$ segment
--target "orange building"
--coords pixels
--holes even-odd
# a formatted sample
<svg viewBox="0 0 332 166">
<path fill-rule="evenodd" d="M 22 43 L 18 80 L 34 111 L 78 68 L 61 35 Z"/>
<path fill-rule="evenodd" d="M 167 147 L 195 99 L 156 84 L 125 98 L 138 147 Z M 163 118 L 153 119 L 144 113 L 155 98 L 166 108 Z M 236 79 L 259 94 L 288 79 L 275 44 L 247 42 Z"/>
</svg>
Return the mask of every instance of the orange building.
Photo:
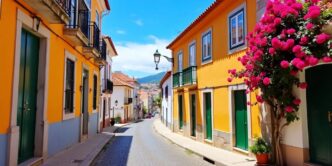
<svg viewBox="0 0 332 166">
<path fill-rule="evenodd" d="M 3 58 L 0 62 L 1 93 L 0 98 L 0 165 L 6 165 L 29 164 L 42 161 L 51 156 L 97 133 L 99 103 L 98 99 L 100 95 L 99 84 L 100 67 L 105 63 L 105 56 L 101 48 L 110 47 L 105 45 L 105 41 L 101 36 L 101 21 L 104 14 L 110 11 L 110 6 L 107 0 L 2 0 L 0 4 L 0 48 Z"/>
</svg>

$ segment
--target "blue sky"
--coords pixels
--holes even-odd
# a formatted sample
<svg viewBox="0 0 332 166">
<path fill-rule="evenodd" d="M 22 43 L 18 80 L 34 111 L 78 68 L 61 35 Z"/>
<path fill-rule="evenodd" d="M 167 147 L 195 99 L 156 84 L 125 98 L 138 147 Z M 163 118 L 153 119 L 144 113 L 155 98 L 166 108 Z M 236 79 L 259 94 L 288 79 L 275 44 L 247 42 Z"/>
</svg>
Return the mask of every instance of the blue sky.
<svg viewBox="0 0 332 166">
<path fill-rule="evenodd" d="M 210 5 L 212 4 L 214 0 L 130 0 L 110 0 L 111 12 L 107 15 L 103 17 L 103 22 L 102 29 L 104 34 L 111 36 L 119 55 L 119 56 L 113 59 L 113 71 L 119 70 L 136 77 L 141 77 L 168 70 L 170 69 L 170 64 L 164 59 L 161 60 L 159 71 L 154 70 L 155 66 L 153 60 L 153 54 L 157 48 L 163 54 L 171 57 L 171 52 L 164 48 L 178 35 L 196 18 Z"/>
</svg>

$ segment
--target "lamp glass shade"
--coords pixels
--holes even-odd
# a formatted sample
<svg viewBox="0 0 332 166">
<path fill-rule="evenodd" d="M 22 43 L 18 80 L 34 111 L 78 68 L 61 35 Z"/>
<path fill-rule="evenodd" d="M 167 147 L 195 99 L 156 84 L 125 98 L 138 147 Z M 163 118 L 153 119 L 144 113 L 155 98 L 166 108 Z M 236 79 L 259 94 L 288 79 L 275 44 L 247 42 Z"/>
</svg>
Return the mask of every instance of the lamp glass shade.
<svg viewBox="0 0 332 166">
<path fill-rule="evenodd" d="M 157 65 L 160 61 L 160 59 L 161 55 L 158 51 L 157 49 L 156 52 L 154 54 L 154 61 Z"/>
</svg>

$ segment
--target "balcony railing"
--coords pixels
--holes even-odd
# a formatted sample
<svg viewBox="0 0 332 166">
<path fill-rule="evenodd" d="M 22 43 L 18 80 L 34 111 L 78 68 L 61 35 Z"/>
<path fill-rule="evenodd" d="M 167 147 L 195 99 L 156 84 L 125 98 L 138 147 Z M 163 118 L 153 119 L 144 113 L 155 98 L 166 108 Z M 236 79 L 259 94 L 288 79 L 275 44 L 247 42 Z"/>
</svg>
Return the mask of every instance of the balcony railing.
<svg viewBox="0 0 332 166">
<path fill-rule="evenodd" d="M 71 3 L 72 0 L 55 0 L 58 4 L 67 14 L 68 15 L 70 15 Z"/>
<path fill-rule="evenodd" d="M 90 28 L 90 34 L 89 38 L 90 36 L 89 41 L 90 41 L 89 43 L 89 47 L 92 47 L 98 50 L 99 52 L 100 50 L 100 31 L 98 26 L 95 22 L 91 22 L 89 26 Z"/>
<path fill-rule="evenodd" d="M 133 99 L 134 98 L 125 97 L 124 102 L 125 105 L 128 105 L 132 103 Z"/>
<path fill-rule="evenodd" d="M 36 13 L 35 14 L 43 16 L 43 18 L 47 19 L 49 23 L 62 24 L 62 23 L 67 24 L 69 21 L 69 13 L 71 4 L 71 0 L 24 0 L 28 5 L 36 11 Z"/>
<path fill-rule="evenodd" d="M 103 91 L 101 92 L 108 94 L 112 94 L 113 90 L 113 82 L 112 81 L 108 79 L 104 79 L 103 82 Z"/>
<path fill-rule="evenodd" d="M 107 45 L 105 41 L 106 40 L 102 40 L 101 42 L 101 46 L 100 50 L 101 54 L 101 58 L 106 61 L 107 49 Z"/>
<path fill-rule="evenodd" d="M 178 87 L 182 86 L 182 72 L 176 72 L 178 73 L 174 73 L 173 76 L 173 87 Z"/>
<path fill-rule="evenodd" d="M 196 84 L 197 80 L 196 70 L 196 66 L 191 66 L 183 70 L 183 85 L 191 85 Z"/>
<path fill-rule="evenodd" d="M 71 44 L 75 46 L 86 46 L 89 44 L 90 26 L 89 27 L 90 12 L 88 8 L 85 6 L 84 8 L 84 0 L 79 0 L 79 3 L 78 12 L 76 7 L 71 5 L 71 9 L 69 15 L 70 15 L 70 19 L 69 23 L 65 26 L 64 32 L 66 39 L 70 40 Z"/>
</svg>

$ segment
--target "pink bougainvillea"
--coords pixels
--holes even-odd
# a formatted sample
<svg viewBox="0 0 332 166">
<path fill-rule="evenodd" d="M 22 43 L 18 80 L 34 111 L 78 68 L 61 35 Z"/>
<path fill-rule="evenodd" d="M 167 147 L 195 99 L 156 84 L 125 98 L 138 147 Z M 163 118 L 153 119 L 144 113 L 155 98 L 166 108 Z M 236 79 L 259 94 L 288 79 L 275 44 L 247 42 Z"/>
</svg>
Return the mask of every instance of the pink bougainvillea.
<svg viewBox="0 0 332 166">
<path fill-rule="evenodd" d="M 263 94 L 256 96 L 257 102 L 266 102 L 271 105 L 278 107 L 282 111 L 277 115 L 286 118 L 287 122 L 292 122 L 298 118 L 297 113 L 301 101 L 292 93 L 295 86 L 305 90 L 309 85 L 304 82 L 299 82 L 298 73 L 302 71 L 307 67 L 315 66 L 321 62 L 332 62 L 332 45 L 331 36 L 321 31 L 321 27 L 326 24 L 332 19 L 332 14 L 326 12 L 326 9 L 322 10 L 321 0 L 306 0 L 304 4 L 294 0 L 274 0 L 268 2 L 265 13 L 252 32 L 247 37 L 249 49 L 243 57 L 238 59 L 244 67 L 242 71 L 229 70 L 231 77 L 227 80 L 232 82 L 233 78 L 243 78 L 245 83 L 248 87 L 248 91 L 254 91 L 259 88 Z"/>
</svg>

